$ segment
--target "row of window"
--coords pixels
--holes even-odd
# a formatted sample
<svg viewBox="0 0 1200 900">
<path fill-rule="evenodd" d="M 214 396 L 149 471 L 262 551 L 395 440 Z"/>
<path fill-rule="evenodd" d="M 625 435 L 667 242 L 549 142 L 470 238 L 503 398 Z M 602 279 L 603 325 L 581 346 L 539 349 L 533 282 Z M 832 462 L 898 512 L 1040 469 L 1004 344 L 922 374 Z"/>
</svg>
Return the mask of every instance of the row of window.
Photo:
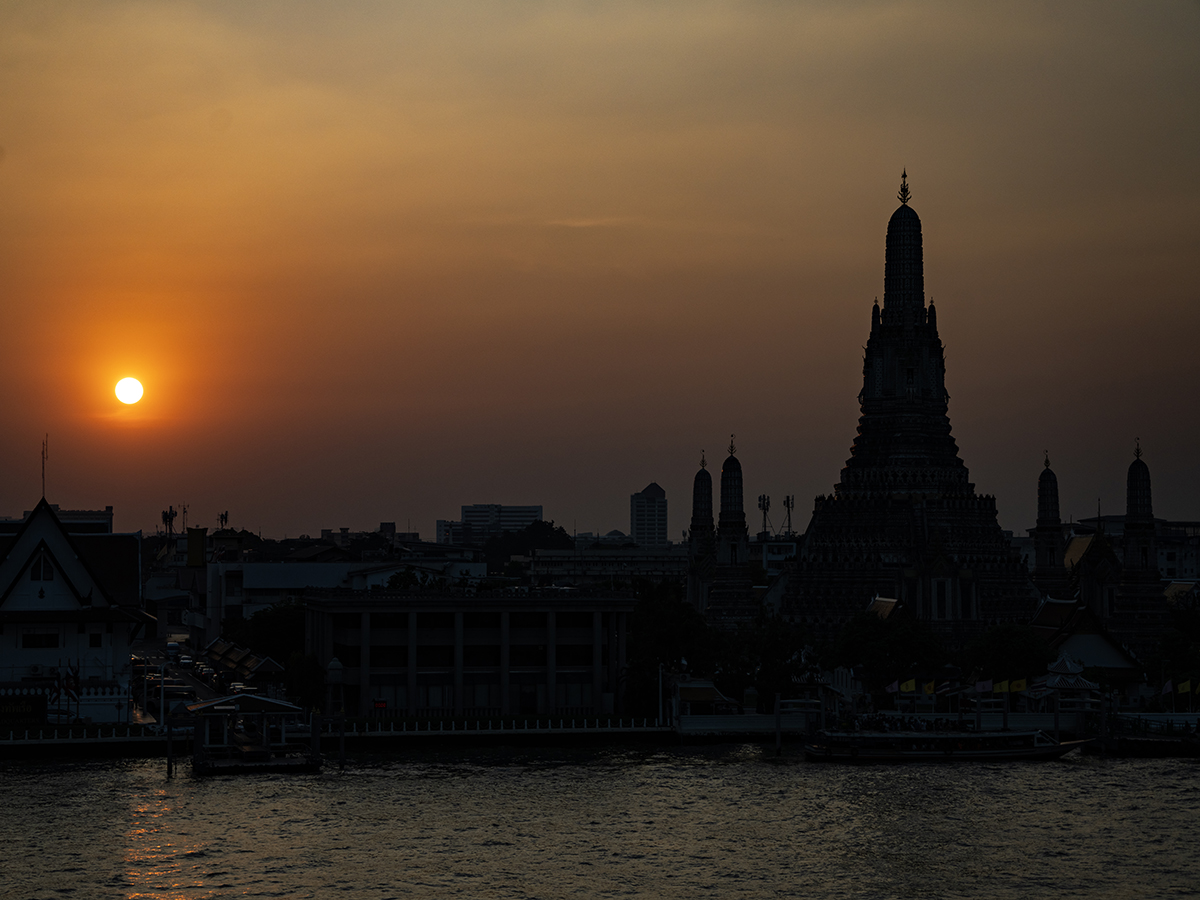
<svg viewBox="0 0 1200 900">
<path fill-rule="evenodd" d="M 370 664 L 372 668 L 403 668 L 409 665 L 409 648 L 405 645 L 373 645 L 370 650 Z M 455 649 L 453 645 L 425 645 L 416 647 L 416 664 L 418 668 L 450 668 L 454 666 Z M 548 654 L 546 645 L 530 645 L 514 644 L 509 649 L 509 665 L 514 668 L 531 667 L 545 667 L 548 663 Z M 498 668 L 501 664 L 501 647 L 497 645 L 464 645 L 463 650 L 463 666 L 469 668 L 483 667 Z M 569 645 L 556 645 L 555 656 L 556 667 L 590 667 L 593 663 L 593 646 L 589 644 Z M 362 663 L 362 647 L 357 644 L 334 643 L 333 653 L 346 667 L 360 667 Z M 607 645 L 601 645 L 601 661 L 607 658 Z"/>
<path fill-rule="evenodd" d="M 60 636 L 59 632 L 37 633 L 28 633 L 21 634 L 21 649 L 56 649 L 60 647 Z M 88 635 L 90 648 L 103 648 L 103 635 L 99 633 L 92 633 Z"/>
</svg>

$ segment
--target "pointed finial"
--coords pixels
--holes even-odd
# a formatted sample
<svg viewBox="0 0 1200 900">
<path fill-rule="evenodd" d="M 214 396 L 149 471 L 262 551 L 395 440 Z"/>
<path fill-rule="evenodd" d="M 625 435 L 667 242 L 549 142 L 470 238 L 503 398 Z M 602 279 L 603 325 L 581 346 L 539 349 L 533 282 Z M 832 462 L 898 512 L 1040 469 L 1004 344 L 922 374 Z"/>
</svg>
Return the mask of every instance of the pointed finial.
<svg viewBox="0 0 1200 900">
<path fill-rule="evenodd" d="M 902 180 L 900 189 L 897 196 L 903 205 L 907 205 L 909 200 L 911 197 L 911 193 L 907 185 L 906 178 L 906 169 L 902 171 Z"/>
<path fill-rule="evenodd" d="M 1045 450 L 1044 453 L 1045 454 L 1044 465 L 1045 468 L 1050 468 L 1050 461 L 1048 455 L 1048 450 Z"/>
<path fill-rule="evenodd" d="M 874 300 L 874 306 L 877 307 L 879 306 L 878 299 L 877 295 Z"/>
<path fill-rule="evenodd" d="M 736 452 L 736 447 L 734 442 L 735 436 L 734 434 L 731 434 L 731 439 L 729 447 L 729 453 L 732 457 Z"/>
<path fill-rule="evenodd" d="M 708 466 L 707 465 L 705 454 L 705 452 L 702 448 L 702 454 L 700 464 L 701 468 L 704 469 Z"/>
<path fill-rule="evenodd" d="M 1142 453 L 1140 446 L 1140 438 L 1135 438 L 1135 458 L 1141 459 Z"/>
</svg>

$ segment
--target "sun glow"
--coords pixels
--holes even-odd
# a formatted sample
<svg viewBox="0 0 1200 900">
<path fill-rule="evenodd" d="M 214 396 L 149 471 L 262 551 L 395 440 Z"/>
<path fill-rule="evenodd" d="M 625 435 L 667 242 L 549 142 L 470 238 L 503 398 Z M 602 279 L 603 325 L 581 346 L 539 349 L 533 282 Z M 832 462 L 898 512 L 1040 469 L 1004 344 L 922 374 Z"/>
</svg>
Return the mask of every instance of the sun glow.
<svg viewBox="0 0 1200 900">
<path fill-rule="evenodd" d="M 143 396 L 143 385 L 136 379 L 131 377 L 127 377 L 120 380 L 116 385 L 115 392 L 118 399 L 125 404 L 133 404 L 138 402 Z"/>
</svg>

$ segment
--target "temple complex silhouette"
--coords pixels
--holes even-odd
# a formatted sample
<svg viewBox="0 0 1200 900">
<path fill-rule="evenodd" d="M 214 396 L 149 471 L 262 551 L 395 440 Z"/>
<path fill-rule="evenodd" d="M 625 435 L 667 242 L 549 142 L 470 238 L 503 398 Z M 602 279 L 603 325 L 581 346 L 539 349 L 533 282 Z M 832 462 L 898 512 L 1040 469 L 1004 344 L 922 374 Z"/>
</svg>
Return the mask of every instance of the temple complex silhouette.
<svg viewBox="0 0 1200 900">
<path fill-rule="evenodd" d="M 834 493 L 817 497 L 800 554 L 789 574 L 782 607 L 786 617 L 805 624 L 816 637 L 832 637 L 876 595 L 895 599 L 946 636 L 960 640 L 1000 621 L 1028 621 L 1040 596 L 1019 556 L 998 524 L 995 497 L 977 494 L 951 434 L 943 346 L 938 334 L 936 306 L 925 301 L 921 220 L 910 204 L 911 195 L 904 172 L 898 197 L 901 203 L 889 220 L 886 236 L 883 305 L 872 308 L 870 334 L 865 350 L 858 431 Z"/>
</svg>

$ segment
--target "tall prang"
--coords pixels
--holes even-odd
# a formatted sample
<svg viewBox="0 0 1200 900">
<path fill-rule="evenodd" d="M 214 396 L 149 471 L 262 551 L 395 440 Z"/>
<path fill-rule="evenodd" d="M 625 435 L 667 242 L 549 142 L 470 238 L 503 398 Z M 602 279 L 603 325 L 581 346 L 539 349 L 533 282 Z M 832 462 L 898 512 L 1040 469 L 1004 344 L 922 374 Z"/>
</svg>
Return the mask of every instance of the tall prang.
<svg viewBox="0 0 1200 900">
<path fill-rule="evenodd" d="M 713 517 L 713 480 L 707 469 L 707 463 L 702 450 L 700 467 L 694 478 L 692 516 L 688 533 L 689 549 L 689 560 L 687 586 L 687 599 L 701 614 L 706 611 L 716 566 L 716 536 Z"/>
<path fill-rule="evenodd" d="M 1030 531 L 1034 544 L 1035 567 L 1034 572 L 1034 582 L 1043 593 L 1056 599 L 1069 599 L 1069 574 L 1065 565 L 1066 536 L 1061 521 L 1057 478 L 1050 466 L 1048 451 L 1045 456 L 1043 471 L 1039 474 L 1037 495 L 1038 499 L 1036 527 Z"/>
<path fill-rule="evenodd" d="M 994 497 L 977 495 L 950 431 L 943 345 L 938 334 L 936 308 L 925 302 L 921 220 L 909 203 L 911 195 L 904 172 L 898 197 L 900 204 L 888 222 L 885 246 L 884 303 L 872 308 L 870 334 L 865 350 L 858 431 L 833 495 L 818 496 L 799 556 L 789 575 L 784 611 L 790 618 L 805 623 L 816 637 L 830 639 L 877 595 L 899 600 L 905 613 L 929 622 L 954 643 L 997 622 L 1024 620 L 1036 607 L 1037 591 L 1012 544 L 998 526 Z"/>
<path fill-rule="evenodd" d="M 731 435 L 729 454 L 722 466 L 720 489 L 721 503 L 716 534 L 716 564 L 706 614 L 709 622 L 718 627 L 730 628 L 753 621 L 759 613 L 761 605 L 754 594 L 749 562 L 749 539 L 744 510 L 743 471 L 736 454 L 735 438 Z"/>
<path fill-rule="evenodd" d="M 1168 624 L 1168 617 L 1156 549 L 1156 526 L 1153 510 L 1150 473 L 1138 441 L 1135 446 L 1135 458 L 1127 470 L 1127 502 L 1122 543 L 1122 568 L 1116 603 L 1109 624 L 1115 634 L 1127 643 L 1134 652 L 1144 659 L 1152 653 Z"/>
</svg>

